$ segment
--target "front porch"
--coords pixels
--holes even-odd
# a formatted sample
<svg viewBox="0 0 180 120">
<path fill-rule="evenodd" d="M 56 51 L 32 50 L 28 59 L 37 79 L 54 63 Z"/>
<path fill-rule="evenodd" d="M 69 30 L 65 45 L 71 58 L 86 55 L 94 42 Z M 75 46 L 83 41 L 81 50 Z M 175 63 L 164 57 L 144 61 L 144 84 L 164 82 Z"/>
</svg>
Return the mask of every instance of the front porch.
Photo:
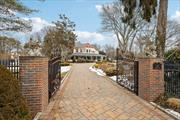
<svg viewBox="0 0 180 120">
<path fill-rule="evenodd" d="M 95 54 L 80 53 L 79 53 L 73 53 L 71 57 L 71 59 L 75 62 L 79 61 L 80 60 L 85 61 L 83 62 L 90 61 L 101 61 L 106 60 L 106 56 L 105 55 Z"/>
</svg>

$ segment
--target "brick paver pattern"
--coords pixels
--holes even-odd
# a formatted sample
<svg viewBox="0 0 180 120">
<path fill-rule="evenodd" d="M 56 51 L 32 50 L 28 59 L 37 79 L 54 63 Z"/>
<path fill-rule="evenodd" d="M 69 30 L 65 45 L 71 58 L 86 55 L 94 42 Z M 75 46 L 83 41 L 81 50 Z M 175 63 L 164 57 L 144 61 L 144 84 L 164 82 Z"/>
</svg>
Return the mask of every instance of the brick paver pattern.
<svg viewBox="0 0 180 120">
<path fill-rule="evenodd" d="M 124 88 L 118 85 L 114 82 L 107 78 L 100 76 L 96 75 L 95 73 L 90 71 L 89 68 L 92 64 L 74 64 L 72 68 L 72 72 L 68 79 L 67 85 L 61 94 L 56 94 L 55 102 L 52 109 L 49 114 L 41 117 L 42 120 L 127 120 L 125 119 L 132 120 L 171 120 L 171 118 L 165 114 L 154 107 L 153 107 L 132 93 L 128 91 Z"/>
</svg>

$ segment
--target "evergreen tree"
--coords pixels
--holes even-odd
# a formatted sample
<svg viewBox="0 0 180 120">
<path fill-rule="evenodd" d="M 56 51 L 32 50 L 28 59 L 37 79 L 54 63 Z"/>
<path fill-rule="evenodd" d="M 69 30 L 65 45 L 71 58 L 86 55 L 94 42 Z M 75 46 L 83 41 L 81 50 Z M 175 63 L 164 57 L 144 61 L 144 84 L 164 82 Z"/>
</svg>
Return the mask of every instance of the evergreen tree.
<svg viewBox="0 0 180 120">
<path fill-rule="evenodd" d="M 32 120 L 31 115 L 27 106 L 27 104 L 24 98 L 21 93 L 20 83 L 19 80 L 15 79 L 10 71 L 5 68 L 6 67 L 0 66 L 0 101 L 0 120 Z"/>
<path fill-rule="evenodd" d="M 20 0 L 0 0 L 0 31 L 18 31 L 31 30 L 31 27 L 30 22 L 27 21 L 18 17 L 17 14 L 23 14 L 28 15 L 33 12 L 37 10 L 33 10 L 23 5 L 21 1 L 20 3 Z"/>
</svg>

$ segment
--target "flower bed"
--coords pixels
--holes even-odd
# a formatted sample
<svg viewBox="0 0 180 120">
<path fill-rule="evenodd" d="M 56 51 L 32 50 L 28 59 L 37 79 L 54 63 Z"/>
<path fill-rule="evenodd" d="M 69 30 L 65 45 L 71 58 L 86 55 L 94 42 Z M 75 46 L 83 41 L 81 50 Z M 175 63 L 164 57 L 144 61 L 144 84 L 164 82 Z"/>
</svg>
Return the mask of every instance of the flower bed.
<svg viewBox="0 0 180 120">
<path fill-rule="evenodd" d="M 112 76 L 116 75 L 116 68 L 115 64 L 107 62 L 98 62 L 92 67 L 95 68 L 98 70 L 102 70 L 105 74 L 106 73 L 107 76 Z"/>
<path fill-rule="evenodd" d="M 117 78 L 116 73 L 115 65 L 110 63 L 104 62 L 99 62 L 97 63 L 88 69 L 90 69 L 90 71 L 94 72 L 98 75 L 103 76 L 107 76 L 114 81 L 116 81 Z M 134 90 L 134 81 L 132 80 L 130 81 L 129 79 L 130 77 L 124 75 L 120 75 L 118 79 L 118 83 L 127 88 L 131 90 Z"/>
<path fill-rule="evenodd" d="M 70 66 L 70 63 L 66 62 L 64 62 L 60 64 L 62 65 L 60 66 Z"/>
<path fill-rule="evenodd" d="M 178 116 L 179 114 L 179 119 L 180 117 L 180 98 L 173 98 L 173 97 L 166 94 L 159 96 L 154 102 L 163 108 L 169 110 L 170 111 L 174 111 L 178 113 L 179 113 Z"/>
</svg>

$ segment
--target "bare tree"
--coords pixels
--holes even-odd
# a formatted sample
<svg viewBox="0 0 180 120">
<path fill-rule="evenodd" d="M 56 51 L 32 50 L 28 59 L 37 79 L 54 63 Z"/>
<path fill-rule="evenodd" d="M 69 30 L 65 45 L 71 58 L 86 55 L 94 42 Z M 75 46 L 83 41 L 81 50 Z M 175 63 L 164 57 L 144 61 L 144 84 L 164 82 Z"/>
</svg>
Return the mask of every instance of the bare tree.
<svg viewBox="0 0 180 120">
<path fill-rule="evenodd" d="M 147 23 L 138 34 L 135 43 L 138 48 L 138 51 L 141 56 L 147 56 L 151 55 L 155 57 L 157 54 L 157 52 L 155 52 L 156 48 L 156 43 L 155 45 L 156 37 L 156 31 L 157 27 L 156 22 L 157 21 L 156 19 L 152 19 L 151 22 Z M 166 42 L 166 50 L 170 49 L 170 48 L 174 47 L 179 43 L 180 39 L 178 38 L 180 31 L 180 24 L 177 22 L 173 20 L 169 20 L 167 23 L 166 36 L 165 40 Z M 147 50 L 148 52 L 148 54 L 147 55 Z M 146 49 L 150 49 L 148 50 Z"/>
<path fill-rule="evenodd" d="M 124 18 L 126 23 L 127 23 L 132 20 L 134 15 L 133 12 L 135 9 L 139 8 L 141 13 L 141 18 L 142 18 L 147 21 L 150 22 L 153 15 L 155 15 L 157 10 L 156 9 L 158 1 L 158 0 L 118 0 L 121 1 L 124 6 L 124 11 L 126 14 L 125 18 Z M 166 42 L 166 37 L 167 19 L 167 14 L 168 4 L 168 0 L 159 0 L 158 20 L 157 21 L 156 38 L 156 51 L 157 57 L 162 58 L 164 57 L 164 54 Z"/>
<path fill-rule="evenodd" d="M 166 38 L 166 50 L 168 50 L 168 49 L 173 47 L 179 44 L 180 44 L 180 23 L 176 22 L 178 21 L 171 20 L 167 22 Z"/>
<path fill-rule="evenodd" d="M 3 58 L 9 58 L 12 54 L 16 54 L 15 58 L 16 56 L 17 58 L 17 56 L 20 52 L 21 46 L 21 42 L 20 41 L 13 38 L 11 38 L 4 36 L 0 36 L 0 57 Z"/>
<path fill-rule="evenodd" d="M 112 46 L 107 44 L 104 46 L 104 50 L 108 59 L 110 60 L 114 60 L 116 55 L 116 49 Z"/>
<path fill-rule="evenodd" d="M 92 44 L 95 48 L 96 50 L 100 51 L 102 49 L 101 46 L 102 45 L 96 44 Z"/>
<path fill-rule="evenodd" d="M 129 52 L 131 52 L 133 44 L 137 34 L 140 29 L 144 24 L 141 18 L 140 16 L 139 18 L 139 14 L 136 10 L 136 16 L 134 16 L 132 21 L 136 21 L 137 24 L 131 23 L 125 23 L 122 18 L 126 15 L 123 10 L 123 7 L 120 1 L 118 1 L 114 3 L 109 5 L 105 5 L 103 6 L 101 15 L 102 21 L 102 31 L 105 32 L 112 32 L 116 35 L 118 42 L 118 47 L 119 47 L 121 51 L 121 55 L 124 56 Z"/>
<path fill-rule="evenodd" d="M 146 23 L 141 29 L 138 33 L 135 41 L 135 45 L 136 45 L 138 49 L 136 49 L 136 52 L 138 52 L 138 55 L 145 57 L 146 56 L 154 56 L 155 58 L 156 54 L 155 49 L 156 49 L 155 45 L 156 31 L 155 33 L 156 29 L 156 20 L 154 17 L 150 22 L 146 22 Z"/>
</svg>

